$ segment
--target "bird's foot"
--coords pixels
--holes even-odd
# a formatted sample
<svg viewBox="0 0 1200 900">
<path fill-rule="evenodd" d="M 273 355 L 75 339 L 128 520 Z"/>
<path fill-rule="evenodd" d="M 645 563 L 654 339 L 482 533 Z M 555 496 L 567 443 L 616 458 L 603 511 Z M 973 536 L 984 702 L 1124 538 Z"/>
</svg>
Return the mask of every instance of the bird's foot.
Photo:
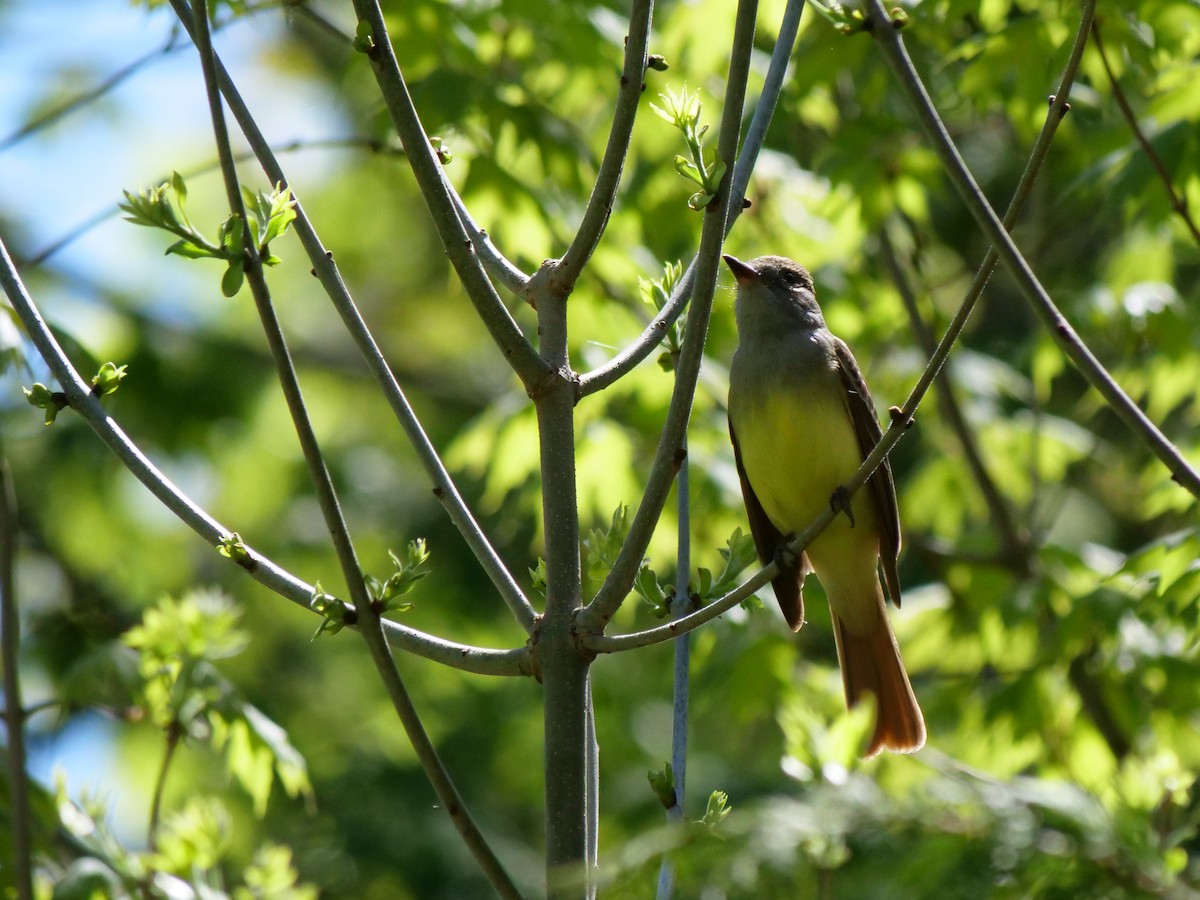
<svg viewBox="0 0 1200 900">
<path fill-rule="evenodd" d="M 790 547 L 796 536 L 794 532 L 784 536 L 782 541 L 776 548 L 774 554 L 774 562 L 776 562 L 782 572 L 794 572 L 798 564 L 798 556 Z"/>
<path fill-rule="evenodd" d="M 855 527 L 855 520 L 851 504 L 851 498 L 849 493 L 844 486 L 839 485 L 834 491 L 830 499 L 830 505 L 835 514 L 844 512 L 849 520 L 852 528 Z"/>
</svg>

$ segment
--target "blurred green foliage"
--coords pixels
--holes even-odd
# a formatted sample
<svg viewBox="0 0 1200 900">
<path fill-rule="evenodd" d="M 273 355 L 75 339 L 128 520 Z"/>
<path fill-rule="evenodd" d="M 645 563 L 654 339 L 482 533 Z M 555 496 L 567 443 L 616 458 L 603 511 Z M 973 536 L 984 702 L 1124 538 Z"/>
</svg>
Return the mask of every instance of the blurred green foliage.
<svg viewBox="0 0 1200 900">
<path fill-rule="evenodd" d="M 992 479 L 1012 508 L 1027 555 L 1009 559 L 951 426 L 928 401 L 893 456 L 906 544 L 896 628 L 930 731 L 929 749 L 913 758 L 855 759 L 856 716 L 844 713 L 828 616 L 814 583 L 809 626 L 793 638 L 773 611 L 735 611 L 694 635 L 688 816 L 698 821 L 713 790 L 727 793 L 731 812 L 720 823 L 669 830 L 644 774 L 669 757 L 671 654 L 667 645 L 596 660 L 593 674 L 602 769 L 601 853 L 609 896 L 649 896 L 661 854 L 672 847 L 682 897 L 1139 897 L 1199 890 L 1200 552 L 1195 505 L 1065 361 L 1002 271 L 993 278 L 946 370 Z M 311 643 L 318 619 L 269 595 L 163 512 L 68 410 L 48 429 L 19 393 L 29 373 L 9 370 L 0 423 L 22 510 L 20 575 L 27 702 L 51 704 L 29 723 L 43 745 L 88 708 L 112 714 L 107 736 L 120 760 L 103 787 L 139 809 L 119 840 L 137 848 L 163 736 L 133 717 L 158 718 L 120 636 L 146 633 L 166 597 L 210 584 L 234 599 L 247 651 L 220 661 L 220 680 L 262 718 L 212 741 L 186 740 L 167 781 L 162 868 L 203 856 L 240 885 L 309 883 L 331 898 L 457 898 L 489 895 L 406 744 L 360 640 L 350 632 Z M 830 326 L 854 348 L 880 404 L 900 404 L 925 363 L 877 241 L 887 231 L 935 333 L 949 320 L 986 249 L 867 35 L 846 36 L 808 10 L 780 106 L 728 250 L 740 256 L 783 252 L 812 269 Z M 245 291 L 226 303 L 214 272 L 172 256 L 169 281 L 114 283 L 69 250 L 24 274 L 82 370 L 114 358 L 128 375 L 106 407 L 176 482 L 256 548 L 336 596 L 346 595 Z M 526 272 L 562 251 L 582 210 L 605 140 L 622 57 L 623 3 L 385 3 L 395 48 L 427 130 L 454 154 L 445 171 L 497 245 Z M 453 279 L 401 155 L 355 147 L 294 185 L 435 442 L 504 559 L 528 587 L 541 551 L 536 419 Z M 1194 464 L 1200 463 L 1200 252 L 1121 113 L 1094 45 L 1035 191 L 1013 233 L 1041 280 L 1097 355 Z M 438 565 L 414 587 L 406 623 L 455 640 L 505 648 L 525 640 L 433 498 L 423 473 L 317 287 L 295 237 L 279 235 L 271 281 L 317 430 L 367 571 L 389 572 L 388 550 L 424 534 Z M 712 122 L 721 108 L 733 4 L 659 2 L 652 45 L 670 69 L 650 72 L 620 195 L 604 238 L 570 303 L 573 365 L 583 372 L 608 359 L 649 320 L 643 286 L 695 251 L 700 224 L 673 161 L 684 148 L 675 129 L 649 111 L 650 98 L 691 86 Z M 930 0 L 909 6 L 905 40 L 943 118 L 993 205 L 1006 206 L 1076 33 L 1079 4 L 1051 0 Z M 542 875 L 541 691 L 533 681 L 478 678 L 403 656 L 398 662 L 450 771 L 513 876 L 536 894 Z M 1184 0 L 1100 4 L 1104 46 L 1125 94 L 1178 194 L 1200 209 L 1200 6 Z M 348 132 L 388 144 L 388 127 L 364 57 L 322 23 L 354 33 L 340 4 L 292 2 L 225 25 L 250 32 L 266 64 Z M 604 535 L 619 505 L 636 505 L 670 395 L 672 372 L 651 362 L 577 408 L 579 501 L 584 534 Z M 728 286 L 720 286 L 689 436 L 694 567 L 722 573 L 729 534 L 745 523 L 724 421 L 725 367 L 736 341 Z M 316 804 L 264 792 L 263 746 L 303 756 Z M 181 164 L 148 109 L 140 121 L 141 190 Z M 783 2 L 762 3 L 750 96 L 762 79 Z M 675 519 L 669 503 L 648 560 L 663 583 L 672 583 Z M 122 268 L 162 266 L 163 243 L 143 243 L 125 226 Z M 61 842 L 46 852 L 62 881 L 103 877 Z M 196 220 L 221 221 L 217 181 L 188 180 Z M 651 605 L 629 601 L 615 621 L 617 631 L 657 624 Z M 29 140 L 48 147 L 71 141 L 92 110 Z M 0 221 L 21 222 L 22 204 L 4 195 Z M 534 315 L 514 300 L 511 312 L 532 335 Z M 68 784 L 78 814 L 103 818 Z M 156 8 L 146 22 L 169 29 L 170 9 Z"/>
</svg>

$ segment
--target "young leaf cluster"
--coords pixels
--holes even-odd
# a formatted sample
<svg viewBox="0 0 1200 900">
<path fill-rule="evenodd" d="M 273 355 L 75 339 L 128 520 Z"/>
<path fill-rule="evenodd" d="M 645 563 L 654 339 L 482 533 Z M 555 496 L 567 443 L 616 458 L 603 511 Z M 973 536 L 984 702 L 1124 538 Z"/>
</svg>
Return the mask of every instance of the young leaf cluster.
<svg viewBox="0 0 1200 900">
<path fill-rule="evenodd" d="M 639 294 L 643 302 L 657 313 L 665 307 L 682 278 L 684 269 L 679 261 L 665 264 L 662 277 L 656 280 L 639 278 L 638 283 Z M 666 372 L 674 371 L 681 347 L 682 337 L 682 322 L 677 319 L 667 328 L 662 341 L 665 349 L 656 362 Z"/>
<path fill-rule="evenodd" d="M 68 795 L 65 779 L 58 779 L 55 800 L 61 815 L 62 834 L 83 853 L 68 863 L 47 862 L 43 875 L 52 880 L 54 898 L 203 897 L 213 900 L 316 900 L 317 889 L 300 881 L 289 849 L 269 842 L 259 847 L 237 879 L 230 864 L 237 848 L 230 836 L 233 825 L 229 811 L 214 797 L 200 795 L 189 798 L 179 810 L 166 817 L 159 831 L 156 850 L 141 852 L 130 851 L 114 833 L 105 801 L 87 793 L 75 802 Z M 46 891 L 36 896 L 51 896 L 49 884 Z"/>
<path fill-rule="evenodd" d="M 61 391 L 53 391 L 43 383 L 37 382 L 30 388 L 22 388 L 29 405 L 45 410 L 45 425 L 50 426 L 55 420 L 58 413 L 70 404 L 66 393 Z M 127 366 L 108 362 L 103 364 L 91 381 L 93 386 L 92 393 L 97 397 L 102 397 L 115 392 L 126 375 Z"/>
<path fill-rule="evenodd" d="M 389 550 L 388 555 L 395 570 L 384 582 L 369 574 L 364 576 L 368 592 L 379 613 L 409 611 L 413 605 L 411 601 L 403 601 L 399 598 L 410 592 L 418 581 L 426 576 L 431 571 L 428 563 L 430 555 L 424 538 L 420 538 L 409 542 L 403 558 Z"/>
<path fill-rule="evenodd" d="M 189 220 L 185 210 L 188 192 L 184 178 L 175 171 L 169 181 L 136 194 L 124 191 L 125 200 L 118 205 L 126 214 L 126 220 L 138 225 L 161 229 L 179 238 L 165 252 L 193 259 L 217 259 L 228 264 L 220 284 L 225 297 L 235 296 L 244 281 L 246 227 L 239 215 L 231 214 L 218 228 L 215 241 L 208 241 Z M 244 186 L 242 190 L 250 232 L 262 264 L 276 266 L 282 260 L 270 252 L 270 242 L 285 233 L 295 217 L 295 201 L 288 189 L 277 183 L 271 192 L 255 192 Z"/>
<path fill-rule="evenodd" d="M 124 634 L 124 642 L 138 653 L 138 699 L 147 719 L 167 733 L 213 745 L 223 755 L 230 774 L 252 796 L 257 815 L 263 815 L 273 779 L 275 774 L 290 796 L 310 794 L 306 765 L 280 727 L 244 700 L 216 668 L 216 661 L 238 655 L 248 645 L 249 637 L 238 624 L 239 612 L 222 593 L 197 591 L 178 599 L 167 597 L 145 612 L 142 622 Z"/>
<path fill-rule="evenodd" d="M 682 133 L 689 155 L 677 155 L 673 161 L 677 172 L 698 186 L 700 190 L 689 197 L 688 208 L 698 211 L 708 206 L 716 195 L 727 167 L 724 161 L 715 158 L 710 162 L 705 162 L 704 138 L 709 126 L 699 124 L 702 107 L 698 90 L 690 93 L 684 87 L 678 94 L 670 90 L 659 95 L 663 105 L 651 103 L 651 107 L 654 112 Z"/>
<path fill-rule="evenodd" d="M 588 585 L 598 585 L 612 568 L 628 533 L 629 523 L 629 507 L 623 504 L 616 508 L 607 527 L 593 528 L 583 542 L 583 559 Z M 664 617 L 669 614 L 673 591 L 663 587 L 656 573 L 643 560 L 633 585 L 634 591 L 650 606 L 655 617 Z"/>
</svg>

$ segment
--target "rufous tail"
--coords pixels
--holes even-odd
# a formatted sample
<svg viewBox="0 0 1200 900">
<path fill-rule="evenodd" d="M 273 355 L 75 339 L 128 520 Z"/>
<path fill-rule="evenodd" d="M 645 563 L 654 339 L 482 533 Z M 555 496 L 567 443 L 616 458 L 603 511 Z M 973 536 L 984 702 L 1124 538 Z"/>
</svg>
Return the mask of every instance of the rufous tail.
<svg viewBox="0 0 1200 900">
<path fill-rule="evenodd" d="M 873 757 L 883 749 L 901 753 L 915 752 L 923 747 L 926 739 L 926 730 L 922 714 L 912 689 L 887 615 L 882 610 L 877 626 L 869 634 L 854 634 L 846 627 L 837 614 L 833 613 L 833 622 L 847 705 L 852 708 L 866 692 L 873 694 L 876 700 L 876 724 L 865 758 Z"/>
</svg>

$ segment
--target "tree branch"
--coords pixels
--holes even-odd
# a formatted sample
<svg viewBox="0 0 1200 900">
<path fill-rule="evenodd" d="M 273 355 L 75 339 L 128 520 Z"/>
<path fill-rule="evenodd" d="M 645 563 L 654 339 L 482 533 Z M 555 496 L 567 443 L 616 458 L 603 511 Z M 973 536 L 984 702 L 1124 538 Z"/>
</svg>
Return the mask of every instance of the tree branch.
<svg viewBox="0 0 1200 900">
<path fill-rule="evenodd" d="M 393 124 L 407 153 L 412 170 L 449 258 L 480 317 L 527 390 L 534 391 L 552 374 L 516 324 L 491 283 L 459 218 L 446 181 L 440 171 L 440 165 L 421 123 L 394 53 L 382 12 L 376 0 L 354 0 L 353 4 L 359 20 L 369 25 L 373 44 L 367 55 Z"/>
<path fill-rule="evenodd" d="M 984 460 L 980 448 L 960 406 L 951 381 L 943 368 L 936 375 L 937 391 L 936 398 L 943 417 L 955 433 L 969 469 L 989 510 L 989 517 L 999 535 L 1004 560 L 1019 571 L 1028 572 L 1030 564 L 1030 549 L 1029 536 L 1015 521 L 1011 507 L 997 486 Z M 885 226 L 878 231 L 878 240 L 882 258 L 900 295 L 910 321 L 910 328 L 923 352 L 931 357 L 936 353 L 937 342 L 922 318 L 913 289 L 897 256 Z"/>
<path fill-rule="evenodd" d="M 1139 126 L 1137 117 L 1113 71 L 1105 49 L 1098 22 L 1093 21 L 1091 30 L 1097 52 L 1110 83 L 1114 98 L 1137 142 L 1151 164 L 1163 185 L 1168 196 L 1171 208 L 1183 220 L 1195 242 L 1200 246 L 1200 231 L 1192 218 L 1185 198 L 1179 195 L 1173 184 L 1171 174 Z"/>
<path fill-rule="evenodd" d="M 34 897 L 32 877 L 32 820 L 26 766 L 25 725 L 29 712 L 22 707 L 19 663 L 20 639 L 20 621 L 15 592 L 15 563 L 18 528 L 16 499 L 6 458 L 0 452 L 0 655 L 2 659 L 8 780 L 10 807 L 8 822 L 12 845 L 13 880 L 19 900 L 30 900 Z"/>
<path fill-rule="evenodd" d="M 164 44 L 129 63 L 89 89 L 38 115 L 0 140 L 0 152 L 6 151 L 37 132 L 50 127 L 72 113 L 101 98 L 150 64 L 186 46 L 180 39 L 181 35 L 178 28 L 174 28 Z"/>
<path fill-rule="evenodd" d="M 427 778 L 463 840 L 485 876 L 503 898 L 520 898 L 520 893 L 474 821 L 422 723 L 399 672 L 382 630 L 380 614 L 370 596 L 334 488 L 307 414 L 296 375 L 264 278 L 256 240 L 247 223 L 243 230 L 242 250 L 245 255 L 245 275 L 259 312 L 277 370 L 326 523 L 359 618 L 359 628 L 388 695 Z M 193 0 L 193 38 L 200 54 L 216 142 L 229 203 L 234 216 L 248 223 L 223 112 L 214 55 L 208 28 L 207 0 Z"/>
<path fill-rule="evenodd" d="M 220 97 L 208 21 L 207 0 L 192 0 L 192 36 L 200 56 L 216 147 L 228 204 L 233 218 L 241 224 L 241 251 L 243 255 L 245 278 L 251 292 L 276 369 L 276 374 L 293 422 L 319 504 L 353 602 L 358 609 L 362 620 L 369 623 L 372 614 L 370 599 L 334 486 L 310 420 L 291 356 L 266 283 L 256 236 L 252 234 L 242 195 Z"/>
<path fill-rule="evenodd" d="M 1128 397 L 1061 314 L 1028 265 L 967 168 L 939 117 L 900 37 L 879 0 L 866 0 L 872 34 L 924 127 L 945 170 L 981 229 L 991 242 L 1019 287 L 1055 340 L 1088 381 L 1104 398 L 1131 431 L 1143 441 L 1168 469 L 1174 481 L 1200 499 L 1200 475 L 1136 404 Z"/>
<path fill-rule="evenodd" d="M 748 580 L 724 596 L 693 612 L 651 629 L 620 635 L 593 633 L 581 637 L 581 645 L 595 653 L 612 653 L 636 649 L 675 639 L 719 617 L 747 599 L 779 574 L 778 563 L 772 562 L 759 570 Z M 801 553 L 834 516 L 827 509 L 828 517 L 824 514 L 798 535 L 788 548 Z"/>
<path fill-rule="evenodd" d="M 525 632 L 532 632 L 536 613 L 513 576 L 490 543 L 459 492 L 348 291 L 331 252 L 323 245 L 300 200 L 293 191 L 296 231 L 314 268 L 314 272 L 340 316 L 432 482 L 433 492 Z M 218 57 L 214 55 L 220 88 L 230 109 L 269 180 L 273 183 L 287 185 L 288 180 L 268 142 Z M 186 0 L 169 0 L 177 13 L 186 12 Z"/>
<path fill-rule="evenodd" d="M 551 265 L 553 283 L 564 296 L 570 293 L 584 266 L 596 248 L 608 222 L 628 151 L 641 95 L 645 87 L 644 79 L 654 0 L 634 0 L 626 39 L 625 59 L 608 139 L 595 182 L 576 235 L 561 259 Z"/>
<path fill-rule="evenodd" d="M 108 414 L 66 356 L 33 303 L 12 262 L 4 241 L 0 238 L 0 282 L 27 334 L 66 394 L 71 408 L 80 415 L 116 457 L 164 506 L 213 548 L 233 532 L 206 513 L 157 469 Z M 528 649 L 492 650 L 453 643 L 392 622 L 383 623 L 391 643 L 424 658 L 477 674 L 500 675 L 532 675 Z M 246 545 L 246 558 L 237 562 L 253 579 L 285 598 L 308 610 L 316 589 Z"/>
<path fill-rule="evenodd" d="M 932 384 L 961 333 L 996 261 L 995 253 L 990 251 L 977 273 L 971 287 L 930 360 L 901 409 L 894 412 L 890 426 L 855 474 L 845 486 L 850 496 L 862 486 L 907 430 L 920 403 Z M 581 644 L 597 653 L 633 649 L 672 639 L 718 617 L 765 585 L 779 573 L 778 564 L 773 562 L 758 571 L 746 582 L 724 597 L 685 617 L 659 627 L 625 635 L 611 636 L 593 633 L 584 635 Z M 1029 193 L 1067 106 L 1067 97 L 1081 58 L 1096 0 L 1085 0 L 1082 24 L 1042 130 L 1034 146 L 1006 217 L 1009 222 L 1014 219 Z M 792 552 L 799 553 L 818 535 L 835 516 L 831 506 L 827 508 L 787 546 Z"/>
<path fill-rule="evenodd" d="M 454 204 L 461 222 L 485 268 L 492 277 L 506 288 L 516 297 L 526 300 L 529 277 L 502 254 L 492 241 L 486 230 L 476 223 L 462 199 L 449 183 L 443 171 L 439 170 L 446 181 L 446 189 Z"/>
<path fill-rule="evenodd" d="M 733 168 L 726 234 L 740 215 L 747 186 L 774 111 L 794 46 L 805 0 L 788 0 L 766 78 L 747 133 Z M 618 380 L 638 365 L 661 344 L 663 336 L 680 315 L 690 299 L 695 283 L 698 254 L 691 261 L 670 299 L 646 327 L 642 334 L 611 360 L 579 378 L 579 397 L 599 391 Z"/>
<path fill-rule="evenodd" d="M 696 284 L 681 348 L 671 402 L 645 491 L 617 559 L 593 601 L 583 610 L 578 623 L 583 633 L 601 631 L 627 596 L 664 505 L 670 486 L 684 457 L 685 436 L 703 352 L 715 288 L 718 261 L 730 210 L 732 178 L 753 41 L 757 0 L 740 0 L 735 23 L 725 101 L 716 153 L 728 168 L 717 197 L 705 208 L 699 254 L 695 264 Z"/>
</svg>

